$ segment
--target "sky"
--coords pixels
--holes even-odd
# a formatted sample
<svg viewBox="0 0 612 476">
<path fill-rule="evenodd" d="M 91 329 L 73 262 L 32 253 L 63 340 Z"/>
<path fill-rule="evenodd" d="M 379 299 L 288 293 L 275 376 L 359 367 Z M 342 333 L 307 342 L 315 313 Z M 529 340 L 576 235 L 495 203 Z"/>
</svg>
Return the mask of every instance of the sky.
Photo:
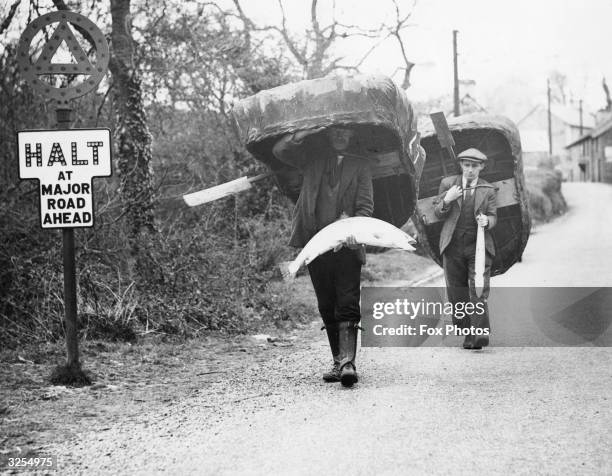
<svg viewBox="0 0 612 476">
<path fill-rule="evenodd" d="M 601 82 L 605 75 L 612 88 L 612 0 L 418 0 L 411 19 L 412 26 L 402 34 L 410 61 L 416 63 L 411 75 L 412 86 L 407 92 L 411 99 L 421 101 L 452 93 L 453 82 L 452 57 L 452 31 L 458 29 L 459 79 L 476 81 L 476 87 L 470 92 L 482 104 L 496 110 L 490 112 L 507 113 L 516 121 L 535 104 L 546 100 L 546 79 L 551 71 L 556 70 L 567 76 L 569 89 L 576 100 L 583 99 L 586 111 L 594 111 L 606 104 Z M 371 27 L 386 19 L 392 21 L 395 13 L 391 0 L 336 0 L 336 17 L 346 23 Z M 403 62 L 397 42 L 389 38 L 362 64 L 361 71 L 392 75 Z M 279 24 L 280 16 L 276 0 L 243 0 L 244 10 L 261 24 Z M 297 33 L 304 30 L 309 20 L 309 0 L 284 0 L 289 28 Z M 360 57 L 375 39 L 348 39 L 339 43 L 335 52 L 347 58 L 347 63 Z M 330 16 L 331 0 L 320 0 L 320 18 L 323 25 Z M 411 10 L 413 0 L 397 0 L 405 13 Z M 401 74 L 393 78 L 401 82 Z"/>
<path fill-rule="evenodd" d="M 490 112 L 507 115 L 517 122 L 538 103 L 546 104 L 546 78 L 554 70 L 566 75 L 571 96 L 577 101 L 582 98 L 586 112 L 593 112 L 605 105 L 605 98 L 601 82 L 605 75 L 612 88 L 612 0 L 417 0 L 415 8 L 412 0 L 398 0 L 402 13 L 412 11 L 411 27 L 403 31 L 402 36 L 410 61 L 416 63 L 411 75 L 411 86 L 406 93 L 414 101 L 425 101 L 452 94 L 453 82 L 452 45 L 452 31 L 458 29 L 459 79 L 476 81 L 475 87 L 461 92 L 462 97 L 467 91 Z M 395 11 L 391 0 L 335 0 L 337 20 L 370 29 L 383 22 L 394 23 Z M 361 66 L 362 72 L 389 75 L 401 84 L 403 74 L 397 70 L 404 65 L 397 42 L 390 37 L 373 51 Z M 244 10 L 258 25 L 280 25 L 281 16 L 277 0 L 241 0 Z M 282 0 L 287 14 L 287 25 L 293 35 L 303 35 L 310 18 L 310 0 Z M 350 38 L 336 42 L 333 53 L 346 58 L 344 63 L 353 64 L 378 40 L 369 38 Z M 319 0 L 319 18 L 323 28 L 331 19 L 333 0 Z M 5 12 L 12 0 L 0 0 L 0 11 Z M 216 0 L 218 4 L 232 8 L 233 0 Z"/>
</svg>

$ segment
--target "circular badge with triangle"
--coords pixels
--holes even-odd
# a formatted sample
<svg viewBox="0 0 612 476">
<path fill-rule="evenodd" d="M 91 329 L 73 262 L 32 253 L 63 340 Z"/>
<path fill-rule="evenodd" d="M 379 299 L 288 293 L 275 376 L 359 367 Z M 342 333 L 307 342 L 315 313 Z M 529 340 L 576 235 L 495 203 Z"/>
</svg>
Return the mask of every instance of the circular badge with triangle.
<svg viewBox="0 0 612 476">
<path fill-rule="evenodd" d="M 95 89 L 107 72 L 109 57 L 109 47 L 104 35 L 94 23 L 84 16 L 70 11 L 56 11 L 44 15 L 31 22 L 26 28 L 20 38 L 17 53 L 21 74 L 39 93 L 63 103 L 84 95 Z M 46 41 L 39 54 L 35 57 L 30 52 L 33 39 L 46 27 L 57 24 L 50 35 L 45 35 Z M 68 78 L 73 75 L 84 76 L 83 80 L 76 84 L 64 83 L 58 87 L 40 77 L 63 75 Z M 86 51 L 92 47 L 95 49 L 95 60 L 93 63 Z M 80 42 L 75 35 L 75 30 L 88 41 Z"/>
</svg>

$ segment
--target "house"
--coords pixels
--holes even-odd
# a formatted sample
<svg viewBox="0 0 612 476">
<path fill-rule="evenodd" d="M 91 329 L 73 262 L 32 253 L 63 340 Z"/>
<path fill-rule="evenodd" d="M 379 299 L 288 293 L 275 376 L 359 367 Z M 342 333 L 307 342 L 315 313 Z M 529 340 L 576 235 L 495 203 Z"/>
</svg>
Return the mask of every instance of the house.
<svg viewBox="0 0 612 476">
<path fill-rule="evenodd" d="M 582 181 L 603 182 L 612 183 L 612 119 L 609 119 L 566 146 L 570 161 L 574 165 L 570 170 L 568 179 L 573 180 Z"/>
<path fill-rule="evenodd" d="M 520 134 L 523 153 L 523 161 L 526 166 L 536 166 L 540 163 L 552 159 L 554 165 L 558 167 L 563 173 L 565 178 L 569 180 L 569 171 L 573 168 L 569 160 L 569 153 L 565 146 L 575 141 L 594 127 L 594 118 L 589 114 L 583 112 L 582 127 L 579 109 L 575 107 L 556 104 L 551 104 L 552 157 L 549 157 L 548 124 L 548 112 L 546 106 L 541 104 L 534 107 L 527 115 L 517 122 Z"/>
</svg>

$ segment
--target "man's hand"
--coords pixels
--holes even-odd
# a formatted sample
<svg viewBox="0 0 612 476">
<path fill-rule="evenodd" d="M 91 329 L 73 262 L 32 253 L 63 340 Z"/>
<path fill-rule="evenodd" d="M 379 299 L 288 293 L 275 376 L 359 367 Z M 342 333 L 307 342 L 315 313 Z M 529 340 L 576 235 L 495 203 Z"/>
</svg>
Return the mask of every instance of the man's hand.
<svg viewBox="0 0 612 476">
<path fill-rule="evenodd" d="M 447 205 L 461 197 L 463 192 L 461 187 L 457 185 L 453 185 L 446 193 L 443 199 L 445 205 Z"/>
<path fill-rule="evenodd" d="M 350 249 L 354 250 L 359 248 L 360 244 L 358 243 L 353 235 L 348 235 L 345 241 L 345 246 L 349 248 Z"/>
<path fill-rule="evenodd" d="M 476 217 L 478 225 L 481 227 L 485 227 L 488 226 L 489 221 L 488 216 L 481 213 Z"/>
<path fill-rule="evenodd" d="M 338 245 L 333 248 L 333 252 L 337 252 L 344 246 L 345 246 L 350 249 L 355 250 L 357 249 L 362 245 L 357 242 L 355 237 L 353 235 L 349 235 L 344 242 L 339 243 Z"/>
<path fill-rule="evenodd" d="M 321 127 L 313 129 L 301 130 L 295 133 L 293 137 L 295 141 L 301 141 L 305 138 L 309 136 L 320 132 L 326 129 L 324 128 L 326 127 Z"/>
</svg>

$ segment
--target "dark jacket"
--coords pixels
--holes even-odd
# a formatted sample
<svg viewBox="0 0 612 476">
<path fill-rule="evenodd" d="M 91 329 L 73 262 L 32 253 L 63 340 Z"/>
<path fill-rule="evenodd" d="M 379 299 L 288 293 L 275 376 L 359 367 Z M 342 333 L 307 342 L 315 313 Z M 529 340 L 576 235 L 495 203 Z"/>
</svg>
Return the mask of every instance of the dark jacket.
<svg viewBox="0 0 612 476">
<path fill-rule="evenodd" d="M 299 169 L 303 175 L 303 181 L 299 197 L 294 210 L 291 239 L 289 245 L 296 247 L 304 247 L 317 231 L 315 211 L 319 187 L 328 161 L 336 159 L 337 154 L 328 142 L 325 136 L 312 136 L 298 142 L 293 138 L 293 134 L 287 134 L 276 143 L 273 149 L 274 155 L 283 162 Z M 373 192 L 371 172 L 368 161 L 363 159 L 354 157 L 348 151 L 340 153 L 345 156 L 339 184 L 339 196 L 341 212 L 345 213 L 349 216 L 371 216 L 373 212 Z M 308 141 L 307 147 L 302 143 Z"/>
<path fill-rule="evenodd" d="M 463 200 L 461 197 L 454 201 L 445 210 L 443 207 L 443 199 L 447 191 L 454 185 L 462 186 L 462 175 L 446 177 L 440 182 L 439 193 L 434 210 L 437 217 L 445 220 L 443 226 L 440 236 L 439 248 L 441 256 L 452 239 L 459 217 Z M 488 216 L 489 223 L 485 230 L 485 245 L 487 250 L 491 255 L 495 256 L 495 247 L 490 231 L 496 224 L 497 218 L 496 189 L 483 179 L 479 178 L 477 182 L 477 186 L 484 185 L 486 187 L 479 187 L 474 190 L 474 212 L 475 218 L 478 214 L 482 213 Z"/>
</svg>

